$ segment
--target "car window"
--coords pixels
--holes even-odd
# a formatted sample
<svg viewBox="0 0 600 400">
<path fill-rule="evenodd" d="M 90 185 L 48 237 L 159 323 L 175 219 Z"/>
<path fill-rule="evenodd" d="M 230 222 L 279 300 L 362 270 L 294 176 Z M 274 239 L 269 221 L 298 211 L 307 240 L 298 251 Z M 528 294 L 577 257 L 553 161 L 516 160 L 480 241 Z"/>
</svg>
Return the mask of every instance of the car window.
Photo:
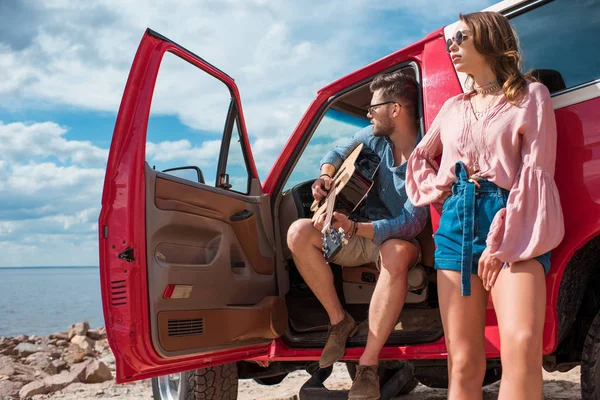
<svg viewBox="0 0 600 400">
<path fill-rule="evenodd" d="M 226 172 L 229 178 L 229 183 L 231 186 L 231 190 L 242 193 L 247 194 L 249 190 L 249 174 L 246 161 L 243 150 L 237 122 L 234 126 L 229 146 L 229 150 L 227 158 Z"/>
<path fill-rule="evenodd" d="M 290 189 L 300 183 L 317 178 L 320 173 L 320 160 L 335 146 L 342 143 L 351 137 L 359 130 L 369 125 L 369 120 L 360 118 L 333 109 L 329 109 L 323 117 L 293 170 L 284 187 L 284 190 Z"/>
<path fill-rule="evenodd" d="M 168 169 L 175 169 L 166 173 L 197 182 L 198 173 L 194 170 L 182 170 L 177 168 L 186 167 L 199 167 L 207 185 L 215 186 L 218 161 L 227 116 L 231 101 L 230 91 L 225 84 L 172 53 L 168 52 L 164 54 L 156 81 L 147 129 L 146 161 L 157 170 L 164 171 Z"/>
<path fill-rule="evenodd" d="M 536 69 L 540 70 L 540 80 L 548 86 L 551 92 L 574 87 L 600 78 L 600 54 L 597 50 L 596 42 L 600 36 L 600 5 L 597 1 L 588 1 L 556 0 L 509 19 L 519 37 L 523 61 L 524 70 Z"/>
</svg>

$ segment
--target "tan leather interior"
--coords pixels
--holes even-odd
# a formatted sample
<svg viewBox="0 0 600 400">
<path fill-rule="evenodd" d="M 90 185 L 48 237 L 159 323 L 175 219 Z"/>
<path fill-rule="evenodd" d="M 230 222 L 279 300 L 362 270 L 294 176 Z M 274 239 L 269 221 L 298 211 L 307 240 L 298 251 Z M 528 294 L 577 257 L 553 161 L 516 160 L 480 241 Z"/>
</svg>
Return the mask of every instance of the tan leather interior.
<svg viewBox="0 0 600 400">
<path fill-rule="evenodd" d="M 163 358 L 237 347 L 241 345 L 279 337 L 287 328 L 287 314 L 284 302 L 278 295 L 274 270 L 275 252 L 269 203 L 269 197 L 265 195 L 246 195 L 189 181 L 153 170 L 146 162 L 146 222 L 148 279 L 152 340 L 155 349 Z M 177 298 L 162 298 L 167 285 L 185 285 L 188 289 L 185 296 Z M 243 211 L 241 218 L 229 218 Z"/>
<path fill-rule="evenodd" d="M 160 342 L 163 348 L 169 351 L 177 351 L 198 348 L 211 348 L 245 341 L 254 342 L 258 340 L 270 340 L 281 336 L 287 328 L 288 318 L 285 302 L 279 296 L 269 296 L 254 306 L 220 309 L 173 311 L 165 311 L 158 313 L 158 329 Z M 173 332 L 173 326 L 185 326 L 191 324 L 187 321 L 195 321 L 196 330 L 202 332 L 195 334 L 185 334 L 191 330 L 181 330 Z"/>
<path fill-rule="evenodd" d="M 219 220 L 231 225 L 238 240 L 241 244 L 244 252 L 248 258 L 253 269 L 260 274 L 273 274 L 274 268 L 274 257 L 264 257 L 259 250 L 259 233 L 257 229 L 256 216 L 254 215 L 244 221 L 234 222 L 230 221 L 229 217 L 247 209 L 247 205 L 244 201 L 203 190 L 202 196 L 198 196 L 198 189 L 194 187 L 164 179 L 156 178 L 156 185 L 155 197 L 156 206 L 160 209 L 188 213 Z"/>
</svg>

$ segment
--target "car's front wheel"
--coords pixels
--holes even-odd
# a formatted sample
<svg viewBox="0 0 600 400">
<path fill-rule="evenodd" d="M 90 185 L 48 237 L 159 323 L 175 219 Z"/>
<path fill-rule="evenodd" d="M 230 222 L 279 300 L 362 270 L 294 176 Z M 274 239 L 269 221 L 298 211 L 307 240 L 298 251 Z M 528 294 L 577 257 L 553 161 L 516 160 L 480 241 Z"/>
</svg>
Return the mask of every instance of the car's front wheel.
<svg viewBox="0 0 600 400">
<path fill-rule="evenodd" d="M 197 400 L 201 399 L 212 400 L 236 400 L 238 391 L 238 382 L 237 365 L 233 363 L 184 372 L 152 378 L 152 382 L 153 396 L 154 400 Z"/>
</svg>

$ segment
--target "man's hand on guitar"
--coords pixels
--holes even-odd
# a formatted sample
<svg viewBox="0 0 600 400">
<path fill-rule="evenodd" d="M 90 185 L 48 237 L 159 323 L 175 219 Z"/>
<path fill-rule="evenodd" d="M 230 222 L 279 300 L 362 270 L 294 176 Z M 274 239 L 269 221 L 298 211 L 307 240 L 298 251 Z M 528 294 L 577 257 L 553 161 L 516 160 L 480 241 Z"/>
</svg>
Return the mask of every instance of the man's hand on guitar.
<svg viewBox="0 0 600 400">
<path fill-rule="evenodd" d="M 316 179 L 312 186 L 312 194 L 315 200 L 319 201 L 326 197 L 329 190 L 331 186 L 332 180 L 329 176 L 323 175 Z"/>
<path fill-rule="evenodd" d="M 323 226 L 327 215 L 324 211 L 313 223 L 313 226 L 320 231 L 324 230 L 323 229 Z"/>
<path fill-rule="evenodd" d="M 340 228 L 341 227 L 347 235 L 348 232 L 349 233 L 353 226 L 353 221 L 349 219 L 347 215 L 341 214 L 343 213 L 334 212 L 333 215 L 333 226 L 336 230 Z"/>
</svg>

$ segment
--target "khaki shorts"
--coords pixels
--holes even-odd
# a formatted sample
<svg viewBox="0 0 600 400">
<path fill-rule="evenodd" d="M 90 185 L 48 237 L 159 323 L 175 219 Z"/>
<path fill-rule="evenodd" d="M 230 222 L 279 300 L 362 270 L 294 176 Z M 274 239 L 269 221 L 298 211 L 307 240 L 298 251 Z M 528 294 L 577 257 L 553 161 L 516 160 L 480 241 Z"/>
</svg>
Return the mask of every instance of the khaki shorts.
<svg viewBox="0 0 600 400">
<path fill-rule="evenodd" d="M 330 261 L 345 267 L 356 267 L 371 263 L 375 263 L 378 269 L 381 269 L 380 252 L 381 246 L 374 243 L 372 239 L 356 235 L 354 235 Z M 421 261 L 422 254 L 420 244 L 415 238 L 409 241 L 417 247 L 418 255 L 417 261 L 415 265 Z M 413 264 L 410 268 L 414 268 Z"/>
</svg>

